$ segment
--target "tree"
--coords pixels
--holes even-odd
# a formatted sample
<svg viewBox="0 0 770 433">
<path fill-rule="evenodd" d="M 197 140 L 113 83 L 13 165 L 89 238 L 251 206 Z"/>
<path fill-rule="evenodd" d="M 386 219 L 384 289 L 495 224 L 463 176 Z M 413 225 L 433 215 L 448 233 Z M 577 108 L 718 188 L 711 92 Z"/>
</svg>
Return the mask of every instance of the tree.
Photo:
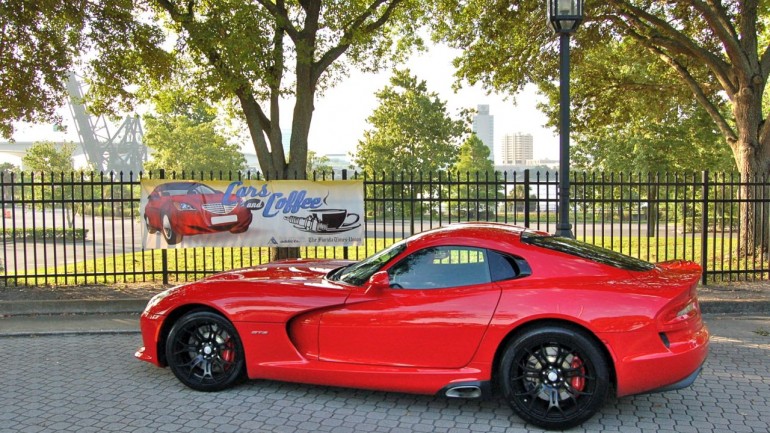
<svg viewBox="0 0 770 433">
<path fill-rule="evenodd" d="M 34 143 L 27 151 L 22 159 L 22 165 L 26 171 L 35 172 L 42 174 L 55 174 L 73 171 L 73 156 L 75 145 L 71 143 L 58 146 L 52 142 L 44 141 Z"/>
<path fill-rule="evenodd" d="M 457 160 L 454 165 L 453 170 L 460 173 L 465 173 L 494 174 L 494 166 L 492 162 L 489 158 L 490 150 L 474 132 L 463 142 L 459 149 Z"/>
<path fill-rule="evenodd" d="M 446 109 L 446 102 L 441 100 L 437 93 L 428 91 L 426 82 L 412 75 L 408 69 L 394 71 L 389 85 L 376 93 L 379 104 L 367 121 L 374 128 L 364 132 L 364 136 L 357 146 L 355 162 L 368 176 L 391 175 L 393 181 L 384 186 L 389 197 L 401 197 L 401 201 L 378 204 L 377 213 L 387 211 L 407 217 L 416 209 L 415 205 L 420 198 L 425 199 L 435 194 L 426 187 L 418 188 L 409 181 L 414 176 L 432 176 L 433 172 L 449 169 L 456 158 L 458 142 L 466 129 L 467 120 L 453 120 Z"/>
<path fill-rule="evenodd" d="M 20 171 L 19 167 L 9 162 L 5 162 L 0 164 L 0 180 L 4 185 L 6 182 L 10 182 L 18 175 Z M 3 187 L 3 202 L 9 203 L 13 201 L 16 197 L 14 197 L 14 188 L 8 187 Z"/>
<path fill-rule="evenodd" d="M 365 70 L 376 70 L 405 53 L 412 45 L 421 10 L 413 0 L 375 0 L 348 2 L 343 5 L 329 0 L 287 1 L 256 0 L 252 2 L 225 0 L 212 1 L 146 0 L 130 10 L 137 16 L 142 12 L 155 18 L 175 39 L 173 77 L 215 102 L 224 101 L 231 103 L 232 111 L 245 121 L 262 170 L 270 179 L 305 178 L 309 134 L 316 95 L 341 77 L 350 66 Z M 134 70 L 155 71 L 155 79 L 144 89 L 151 91 L 164 81 L 165 63 L 156 64 L 154 56 L 137 55 L 132 57 L 113 56 L 110 62 L 98 60 L 92 64 L 91 98 L 98 99 L 91 105 L 109 111 L 116 100 L 129 100 L 136 95 L 129 94 L 121 84 L 135 82 Z M 281 127 L 281 98 L 293 98 L 289 155 L 284 154 Z M 121 39 L 121 35 L 112 32 L 105 40 Z M 113 44 L 119 54 L 122 45 Z M 139 17 L 136 21 L 148 21 Z"/>
<path fill-rule="evenodd" d="M 37 1 L 9 0 L 0 2 L 0 63 L 2 70 L 0 79 L 0 136 L 8 138 L 13 134 L 13 121 L 62 123 L 55 110 L 67 100 L 66 83 L 69 72 L 74 69 L 81 53 L 96 49 L 101 51 L 94 61 L 96 69 L 104 69 L 105 65 L 121 63 L 115 59 L 134 58 L 138 55 L 154 60 L 155 70 L 168 69 L 168 55 L 161 48 L 164 36 L 161 30 L 143 20 L 133 20 L 131 13 L 132 2 L 121 1 L 95 2 L 83 0 L 66 1 L 58 0 L 41 0 Z M 150 77 L 143 70 L 134 72 L 133 82 L 141 82 Z M 120 44 L 120 55 L 108 41 L 110 35 L 116 44 Z M 126 92 L 121 83 L 112 82 L 117 91 Z"/>
<path fill-rule="evenodd" d="M 220 134 L 216 131 L 215 126 L 212 122 L 197 124 L 189 119 L 181 116 L 165 121 L 150 117 L 145 117 L 146 131 L 144 138 L 145 144 L 153 150 L 152 159 L 144 164 L 145 171 L 153 171 L 164 169 L 169 172 L 200 173 L 204 175 L 214 173 L 214 177 L 218 178 L 218 173 L 231 173 L 245 168 L 245 159 L 237 144 L 230 143 Z"/>
<path fill-rule="evenodd" d="M 38 180 L 31 182 L 35 192 L 33 196 L 38 198 L 39 202 L 36 206 L 40 207 L 49 201 L 51 206 L 61 205 L 66 211 L 67 224 L 70 228 L 74 226 L 74 215 L 75 207 L 65 205 L 65 203 L 73 202 L 77 194 L 74 184 L 73 157 L 75 144 L 66 144 L 58 146 L 52 142 L 35 142 L 27 151 L 22 159 L 22 165 L 25 170 L 30 172 L 33 177 L 37 174 Z M 72 185 L 63 185 L 59 188 L 42 187 L 41 183 L 59 180 L 65 180 L 68 172 Z"/>
<path fill-rule="evenodd" d="M 144 143 L 153 150 L 153 159 L 144 164 L 145 171 L 153 171 L 163 169 L 169 172 L 212 174 L 218 178 L 220 173 L 227 174 L 245 168 L 245 159 L 237 144 L 227 142 L 226 138 L 216 131 L 216 110 L 210 105 L 198 99 L 193 95 L 179 89 L 172 89 L 156 95 L 155 106 L 158 115 L 145 117 L 146 132 L 144 136 Z"/>
<path fill-rule="evenodd" d="M 23 120 L 28 122 L 55 120 L 55 110 L 64 93 L 64 77 L 71 64 L 71 59 L 82 44 L 82 31 L 84 19 L 76 2 L 43 1 L 38 2 L 4 1 L 0 4 L 0 64 L 2 68 L 0 75 L 0 118 L 0 136 L 8 138 L 13 134 L 13 120 Z M 36 68 L 28 67 L 31 63 L 36 64 Z"/>
<path fill-rule="evenodd" d="M 578 118 L 582 104 L 592 104 L 610 111 L 615 104 L 622 105 L 627 97 L 612 101 L 604 97 L 613 86 L 624 95 L 636 95 L 642 92 L 659 92 L 661 102 L 669 91 L 687 90 L 709 117 L 729 147 L 742 181 L 747 182 L 770 170 L 770 126 L 762 105 L 770 67 L 770 49 L 766 24 L 770 3 L 753 0 L 737 0 L 722 2 L 692 0 L 682 1 L 640 2 L 628 0 L 611 0 L 593 4 L 574 42 L 574 70 L 579 81 L 584 66 L 599 53 L 617 49 L 616 42 L 623 41 L 657 59 L 668 68 L 662 76 L 647 75 L 645 82 L 626 82 L 611 73 L 628 68 L 628 61 L 619 62 L 603 76 L 595 77 L 593 91 L 587 88 L 572 101 Z M 481 81 L 491 87 L 513 93 L 530 81 L 545 87 L 556 79 L 556 38 L 543 20 L 542 1 L 528 0 L 514 4 L 500 0 L 491 2 L 472 0 L 457 8 L 456 2 L 440 1 L 438 11 L 444 15 L 435 20 L 438 36 L 466 50 L 457 61 L 460 76 L 472 82 Z M 766 224 L 770 216 L 770 210 L 751 201 L 767 195 L 766 187 L 743 186 L 742 195 L 748 201 L 741 206 L 741 243 L 745 254 L 768 250 Z"/>
<path fill-rule="evenodd" d="M 358 142 L 355 159 L 356 164 L 369 174 L 385 172 L 419 172 L 428 173 L 449 168 L 456 157 L 458 140 L 466 130 L 466 121 L 452 119 L 446 110 L 446 102 L 441 100 L 437 93 L 428 91 L 426 82 L 419 79 L 406 70 L 395 70 L 389 85 L 376 93 L 379 105 L 367 120 L 374 129 L 365 131 L 363 139 Z"/>
<path fill-rule="evenodd" d="M 319 157 L 315 151 L 308 151 L 307 170 L 305 171 L 309 174 L 314 174 L 320 177 L 321 176 L 330 175 L 334 171 L 332 166 L 331 166 L 329 157 L 325 155 L 320 156 Z"/>
<path fill-rule="evenodd" d="M 580 73 L 570 86 L 578 96 L 575 106 L 576 115 L 572 150 L 574 167 L 586 170 L 653 173 L 700 171 L 706 169 L 713 171 L 729 171 L 735 168 L 729 148 L 704 109 L 692 98 L 692 94 L 685 88 L 673 86 L 657 91 L 638 91 L 628 95 L 631 82 L 638 88 L 653 87 L 664 77 L 671 82 L 676 82 L 666 65 L 627 42 L 618 42 L 612 49 L 585 51 Z M 542 86 L 551 103 L 539 107 L 549 113 L 553 123 L 558 116 L 559 90 L 555 82 Z M 615 82 L 627 84 L 609 86 L 597 81 L 596 77 L 614 76 Z M 620 63 L 626 63 L 623 68 L 616 67 Z"/>
<path fill-rule="evenodd" d="M 490 212 L 495 212 L 495 204 L 487 201 L 503 195 L 502 189 L 498 188 L 497 179 L 493 163 L 489 158 L 490 150 L 476 134 L 472 133 L 459 148 L 457 160 L 453 166 L 453 171 L 457 173 L 458 187 L 455 197 L 461 202 L 461 210 L 467 211 L 469 218 L 482 219 L 488 218 Z M 464 179 L 466 184 L 461 184 Z M 464 205 L 463 200 L 467 201 Z"/>
</svg>

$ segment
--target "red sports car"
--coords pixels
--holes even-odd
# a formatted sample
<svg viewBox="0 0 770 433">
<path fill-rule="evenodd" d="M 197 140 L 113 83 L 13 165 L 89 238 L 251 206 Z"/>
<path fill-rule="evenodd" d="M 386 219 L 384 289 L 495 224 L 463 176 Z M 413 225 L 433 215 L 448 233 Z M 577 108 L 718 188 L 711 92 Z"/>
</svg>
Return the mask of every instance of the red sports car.
<svg viewBox="0 0 770 433">
<path fill-rule="evenodd" d="M 702 321 L 695 288 L 701 271 L 696 263 L 677 261 L 655 265 L 570 239 L 508 225 L 485 223 L 466 223 L 428 231 L 399 242 L 362 261 L 290 260 L 224 273 L 168 290 L 153 297 L 140 319 L 144 345 L 135 356 L 159 366 L 169 366 L 179 380 L 196 391 L 219 391 L 247 377 L 475 399 L 498 390 L 522 419 L 546 428 L 561 429 L 581 424 L 601 408 L 611 389 L 619 396 L 687 387 L 695 380 L 707 355 L 709 333 Z"/>
<path fill-rule="evenodd" d="M 247 230 L 252 221 L 252 214 L 250 210 L 243 206 L 238 198 L 232 195 L 226 199 L 225 194 L 199 182 L 189 181 L 174 182 L 164 183 L 156 187 L 149 196 L 144 211 L 144 219 L 147 230 L 151 234 L 160 231 L 169 245 L 179 244 L 185 235 L 190 235 L 228 231 L 232 233 L 241 233 Z"/>
</svg>

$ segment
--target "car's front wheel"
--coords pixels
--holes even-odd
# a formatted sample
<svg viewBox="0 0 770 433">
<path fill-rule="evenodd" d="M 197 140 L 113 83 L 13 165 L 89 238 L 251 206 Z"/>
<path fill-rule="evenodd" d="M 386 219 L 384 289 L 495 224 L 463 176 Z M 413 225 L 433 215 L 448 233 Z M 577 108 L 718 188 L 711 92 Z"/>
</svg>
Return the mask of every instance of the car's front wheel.
<svg viewBox="0 0 770 433">
<path fill-rule="evenodd" d="M 168 214 L 164 214 L 162 218 L 162 231 L 164 238 L 169 245 L 175 245 L 182 241 L 183 235 L 174 231 Z"/>
<path fill-rule="evenodd" d="M 149 234 L 153 234 L 157 232 L 157 228 L 156 230 L 150 223 L 149 217 L 145 215 L 144 220 L 146 229 Z"/>
<path fill-rule="evenodd" d="M 243 348 L 239 337 L 234 327 L 227 319 L 216 313 L 208 311 L 194 311 L 183 316 L 173 325 L 166 342 L 166 357 L 169 367 L 177 378 L 187 386 L 196 390 L 209 392 L 222 390 L 233 385 L 245 376 L 245 365 Z"/>
<path fill-rule="evenodd" d="M 579 425 L 593 416 L 602 406 L 609 391 L 609 378 L 607 362 L 601 350 L 591 338 L 581 331 L 560 326 L 546 326 L 530 329 L 515 337 L 506 348 L 501 361 L 499 376 L 504 396 L 515 412 L 524 420 L 547 429 L 566 429 Z"/>
</svg>

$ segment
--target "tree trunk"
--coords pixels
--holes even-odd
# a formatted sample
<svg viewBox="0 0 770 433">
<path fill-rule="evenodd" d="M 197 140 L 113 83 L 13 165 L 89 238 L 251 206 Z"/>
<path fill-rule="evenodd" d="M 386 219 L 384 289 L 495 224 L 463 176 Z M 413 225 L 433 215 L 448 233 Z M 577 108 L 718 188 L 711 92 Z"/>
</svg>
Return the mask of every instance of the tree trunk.
<svg viewBox="0 0 770 433">
<path fill-rule="evenodd" d="M 739 163 L 741 184 L 739 189 L 740 203 L 740 246 L 739 251 L 741 255 L 762 255 L 768 252 L 770 229 L 770 207 L 768 203 L 770 196 L 770 189 L 767 184 L 767 167 L 770 162 L 767 158 L 760 158 L 751 155 L 756 148 L 745 145 L 740 153 L 741 159 Z"/>
<path fill-rule="evenodd" d="M 740 173 L 741 183 L 739 190 L 741 200 L 740 213 L 739 254 L 744 255 L 763 255 L 768 252 L 768 237 L 770 233 L 770 210 L 767 202 L 770 190 L 765 182 L 770 171 L 770 136 L 767 132 L 767 126 L 762 118 L 761 99 L 765 84 L 755 78 L 745 80 L 737 94 L 733 105 L 738 135 L 738 139 L 731 144 L 735 160 Z"/>
</svg>

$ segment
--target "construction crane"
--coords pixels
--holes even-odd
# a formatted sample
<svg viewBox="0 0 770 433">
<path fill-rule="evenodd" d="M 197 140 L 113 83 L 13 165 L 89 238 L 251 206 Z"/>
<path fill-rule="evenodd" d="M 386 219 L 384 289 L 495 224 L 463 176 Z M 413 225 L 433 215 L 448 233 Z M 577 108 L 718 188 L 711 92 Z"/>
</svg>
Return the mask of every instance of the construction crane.
<svg viewBox="0 0 770 433">
<path fill-rule="evenodd" d="M 92 117 L 88 112 L 83 102 L 83 93 L 80 85 L 74 73 L 70 73 L 67 88 L 70 95 L 70 108 L 80 140 L 83 151 L 88 161 L 97 170 L 127 175 L 131 172 L 137 174 L 142 170 L 142 166 L 147 158 L 147 148 L 142 144 L 143 133 L 139 115 L 127 116 L 114 135 L 110 134 L 105 116 Z"/>
</svg>

